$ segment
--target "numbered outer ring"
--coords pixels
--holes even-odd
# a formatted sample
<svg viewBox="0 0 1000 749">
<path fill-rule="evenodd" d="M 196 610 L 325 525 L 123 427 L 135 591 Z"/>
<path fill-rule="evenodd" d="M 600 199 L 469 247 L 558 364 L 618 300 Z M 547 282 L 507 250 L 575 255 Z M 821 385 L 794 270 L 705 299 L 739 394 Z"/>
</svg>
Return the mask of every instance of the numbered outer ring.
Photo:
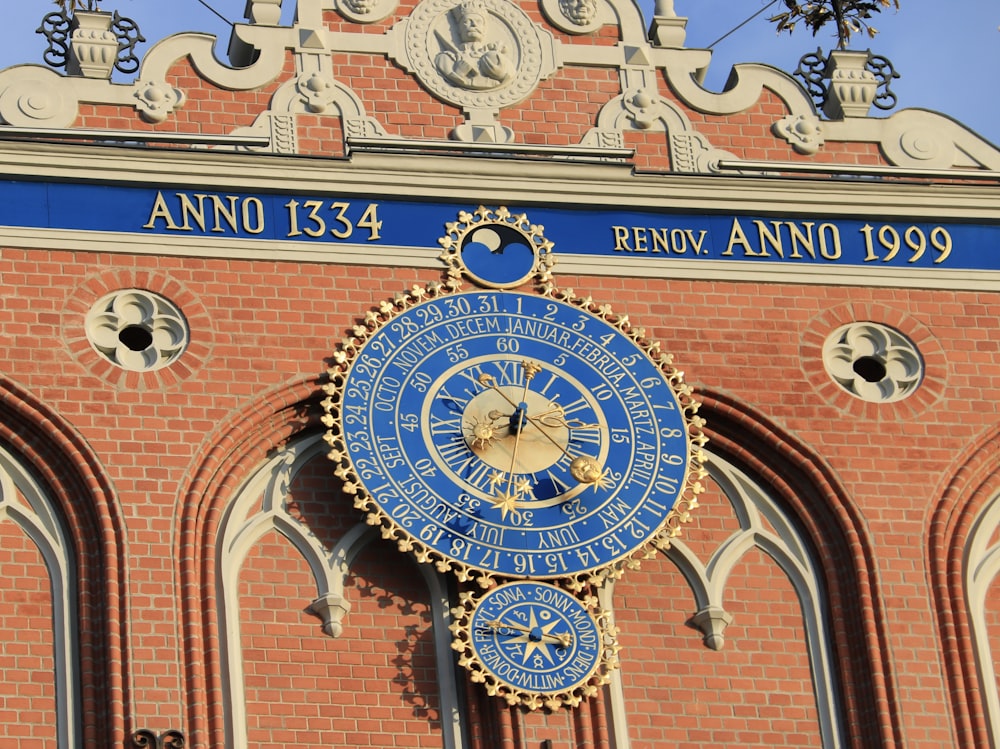
<svg viewBox="0 0 1000 749">
<path fill-rule="evenodd" d="M 351 375 L 367 374 L 358 372 L 357 361 L 368 345 L 397 320 L 422 307 L 428 301 L 475 297 L 469 294 L 450 296 L 455 289 L 433 284 L 427 288 L 417 287 L 409 295 L 400 295 L 366 317 L 366 324 L 355 329 L 356 338 L 347 340 L 333 358 L 338 363 L 329 370 L 330 382 L 324 389 L 330 396 L 322 403 L 327 412 L 323 422 L 330 428 L 325 437 L 332 447 L 329 457 L 336 463 L 335 475 L 344 480 L 343 492 L 355 495 L 355 506 L 368 512 L 367 523 L 381 527 L 383 536 L 396 540 L 400 550 L 413 551 L 418 562 L 435 563 L 440 572 L 454 570 L 460 580 L 476 578 L 483 587 L 490 587 L 494 575 L 567 580 L 569 587 L 577 590 L 611 576 L 619 576 L 625 567 L 634 566 L 655 547 L 666 548 L 690 517 L 705 474 L 701 420 L 695 415 L 697 405 L 669 358 L 644 338 L 642 330 L 633 330 L 626 319 L 617 317 L 608 308 L 547 287 L 548 298 L 501 292 L 484 292 L 484 297 L 522 298 L 531 304 L 552 303 L 572 313 L 584 325 L 594 325 L 617 340 L 630 339 L 630 345 L 647 359 L 646 367 L 665 383 L 688 435 L 684 436 L 687 463 L 675 477 L 676 492 L 670 498 L 670 511 L 650 510 L 659 506 L 658 497 L 642 504 L 642 536 L 633 537 L 623 529 L 614 538 L 628 544 L 606 551 L 596 543 L 587 548 L 588 556 L 577 564 L 584 541 L 573 550 L 555 549 L 557 560 L 577 565 L 567 570 L 565 565 L 551 569 L 510 567 L 515 550 L 538 556 L 540 540 L 490 556 L 477 549 L 476 556 L 454 553 L 453 526 L 444 530 L 452 535 L 443 536 L 441 520 L 436 521 L 411 502 L 411 493 L 395 487 L 385 492 L 383 486 L 400 480 L 388 462 L 402 464 L 391 450 L 378 453 L 384 464 L 380 473 L 368 471 L 370 466 L 356 463 L 358 454 L 368 457 L 376 454 L 371 447 L 358 451 L 354 434 L 361 434 L 374 445 L 375 437 L 367 429 L 360 433 L 354 420 L 359 409 L 372 408 L 367 399 L 354 396 L 347 390 Z M 435 502 L 427 505 L 430 511 L 445 513 L 464 510 L 456 504 L 462 487 L 431 487 Z M 558 541 L 559 537 L 535 534 L 545 541 Z M 385 405 L 384 412 L 396 408 L 396 400 Z M 591 529 L 603 519 L 591 517 Z M 416 476 L 412 469 L 405 480 Z"/>
<path fill-rule="evenodd" d="M 456 618 L 450 628 L 454 636 L 452 648 L 459 652 L 459 663 L 470 672 L 472 681 L 485 684 L 489 696 L 502 696 L 509 704 L 522 704 L 533 710 L 543 706 L 552 709 L 563 705 L 576 706 L 584 698 L 594 695 L 600 686 L 608 682 L 610 671 L 618 667 L 617 629 L 611 624 L 609 614 L 600 608 L 594 596 L 585 596 L 582 600 L 553 584 L 535 581 L 515 581 L 494 588 L 479 597 L 463 593 L 460 606 L 451 611 Z"/>
</svg>

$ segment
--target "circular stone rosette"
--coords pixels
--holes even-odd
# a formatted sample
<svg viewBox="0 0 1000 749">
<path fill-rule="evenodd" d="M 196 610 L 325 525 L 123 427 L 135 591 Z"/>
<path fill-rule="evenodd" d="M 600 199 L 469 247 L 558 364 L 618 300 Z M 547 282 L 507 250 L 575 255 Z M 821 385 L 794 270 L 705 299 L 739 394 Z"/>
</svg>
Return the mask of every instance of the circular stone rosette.
<svg viewBox="0 0 1000 749">
<path fill-rule="evenodd" d="M 457 221 L 446 224 L 446 235 L 438 240 L 444 250 L 440 257 L 446 264 L 452 278 L 466 277 L 484 287 L 500 289 L 514 288 L 523 284 L 536 275 L 542 281 L 547 281 L 555 261 L 552 251 L 553 243 L 543 236 L 544 227 L 530 223 L 526 214 L 512 214 L 504 205 L 493 210 L 480 205 L 475 212 L 460 211 Z"/>
<path fill-rule="evenodd" d="M 433 94 L 452 104 L 469 108 L 500 108 L 520 102 L 533 91 L 543 76 L 549 74 L 551 51 L 552 40 L 517 6 L 505 0 L 473 0 L 478 12 L 484 16 L 486 27 L 481 45 L 465 62 L 473 69 L 483 54 L 495 53 L 501 56 L 508 71 L 491 83 L 470 71 L 468 88 L 456 82 L 456 74 L 449 78 L 442 71 L 441 54 L 461 56 L 464 46 L 458 30 L 458 13 L 461 7 L 470 4 L 457 0 L 423 0 L 408 17 L 405 32 L 405 56 L 420 82 Z"/>
<path fill-rule="evenodd" d="M 579 598 L 552 584 L 533 581 L 515 581 L 496 587 L 478 596 L 468 593 L 460 594 L 460 605 L 452 610 L 453 649 L 459 653 L 459 664 L 470 672 L 472 682 L 484 684 L 489 696 L 500 696 L 512 705 L 522 704 L 532 710 L 577 705 L 585 698 L 592 696 L 610 680 L 610 672 L 619 666 L 617 630 L 592 594 Z"/>
</svg>

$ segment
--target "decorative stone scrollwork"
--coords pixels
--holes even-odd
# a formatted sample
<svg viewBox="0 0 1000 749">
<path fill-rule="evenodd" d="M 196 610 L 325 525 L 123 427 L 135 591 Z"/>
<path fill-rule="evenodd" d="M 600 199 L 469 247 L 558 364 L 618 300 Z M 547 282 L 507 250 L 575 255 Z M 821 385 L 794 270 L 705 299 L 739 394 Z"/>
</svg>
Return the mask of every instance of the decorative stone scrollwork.
<svg viewBox="0 0 1000 749">
<path fill-rule="evenodd" d="M 772 129 L 775 134 L 788 142 L 797 153 L 809 155 L 815 154 L 824 143 L 823 128 L 819 118 L 813 115 L 789 115 L 773 124 Z"/>
<path fill-rule="evenodd" d="M 12 68 L 7 76 L 0 77 L 0 119 L 7 124 L 19 127 L 36 127 L 63 128 L 71 126 L 78 114 L 78 101 L 73 89 L 73 81 L 44 68 Z"/>
<path fill-rule="evenodd" d="M 542 78 L 554 71 L 554 42 L 550 34 L 539 27 L 517 6 L 505 0 L 471 0 L 459 3 L 454 0 L 423 0 L 403 24 L 404 48 L 396 61 L 412 71 L 427 89 L 446 102 L 472 110 L 493 110 L 519 102 L 528 96 Z"/>
<path fill-rule="evenodd" d="M 182 106 L 186 98 L 184 92 L 163 82 L 147 81 L 136 85 L 134 96 L 137 101 L 135 105 L 141 116 L 149 122 L 158 123 L 165 121 L 174 111 Z"/>
<path fill-rule="evenodd" d="M 697 173 L 705 173 L 718 172 L 718 161 L 726 159 L 735 159 L 733 155 L 728 152 L 713 147 L 703 135 L 693 132 L 670 133 L 669 139 L 672 170 L 676 172 Z"/>
</svg>

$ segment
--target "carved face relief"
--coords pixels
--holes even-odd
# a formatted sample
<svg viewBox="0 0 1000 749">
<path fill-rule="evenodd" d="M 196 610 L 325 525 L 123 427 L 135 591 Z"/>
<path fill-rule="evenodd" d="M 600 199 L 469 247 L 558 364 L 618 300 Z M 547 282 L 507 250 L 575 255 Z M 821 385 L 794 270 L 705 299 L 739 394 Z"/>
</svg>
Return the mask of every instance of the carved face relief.
<svg viewBox="0 0 1000 749">
<path fill-rule="evenodd" d="M 591 24 L 596 20 L 598 9 L 598 5 L 597 0 L 560 0 L 559 5 L 561 12 L 569 21 L 578 26 L 587 26 Z"/>
<path fill-rule="evenodd" d="M 354 13 L 362 15 L 370 14 L 374 9 L 376 4 L 375 0 L 343 0 L 345 7 Z"/>
<path fill-rule="evenodd" d="M 552 72 L 552 37 L 536 26 L 520 8 L 505 0 L 424 0 L 413 12 L 406 24 L 404 57 L 400 62 L 412 70 L 427 89 L 444 101 L 468 108 L 495 108 L 515 103 L 526 97 L 542 77 Z"/>
</svg>

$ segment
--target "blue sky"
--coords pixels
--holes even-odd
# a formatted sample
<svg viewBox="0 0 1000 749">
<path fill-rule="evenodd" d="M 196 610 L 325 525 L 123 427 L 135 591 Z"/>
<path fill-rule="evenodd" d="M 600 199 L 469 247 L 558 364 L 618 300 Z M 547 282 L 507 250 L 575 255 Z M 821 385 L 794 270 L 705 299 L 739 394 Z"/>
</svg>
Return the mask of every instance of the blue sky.
<svg viewBox="0 0 1000 749">
<path fill-rule="evenodd" d="M 997 145 L 1000 140 L 1000 0 L 900 0 L 901 11 L 889 10 L 873 21 L 881 33 L 873 40 L 857 36 L 852 46 L 888 57 L 902 77 L 891 85 L 899 99 L 897 109 L 913 107 L 931 109 L 950 115 Z M 762 62 L 792 72 L 802 55 L 815 51 L 818 44 L 828 51 L 834 41 L 824 29 L 816 39 L 805 29 L 778 36 L 765 18 L 781 9 L 780 1 L 745 26 L 715 46 L 706 86 L 718 90 L 724 85 L 732 64 L 743 62 Z M 229 35 L 229 26 L 197 0 L 104 0 L 101 7 L 135 19 L 150 43 L 176 31 L 195 30 L 220 35 L 220 55 L 225 50 Z M 6 6 L 0 36 L 0 68 L 24 62 L 40 62 L 46 44 L 42 36 L 34 33 L 44 15 L 57 7 L 49 0 L 0 0 Z M 768 4 L 769 0 L 674 0 L 677 14 L 688 17 L 687 47 L 706 47 Z M 246 0 L 205 0 L 230 21 L 241 21 Z M 284 0 L 286 20 L 290 20 L 294 0 Z M 653 0 L 639 0 L 648 10 Z M 149 48 L 148 44 L 140 46 L 140 53 Z"/>
</svg>

